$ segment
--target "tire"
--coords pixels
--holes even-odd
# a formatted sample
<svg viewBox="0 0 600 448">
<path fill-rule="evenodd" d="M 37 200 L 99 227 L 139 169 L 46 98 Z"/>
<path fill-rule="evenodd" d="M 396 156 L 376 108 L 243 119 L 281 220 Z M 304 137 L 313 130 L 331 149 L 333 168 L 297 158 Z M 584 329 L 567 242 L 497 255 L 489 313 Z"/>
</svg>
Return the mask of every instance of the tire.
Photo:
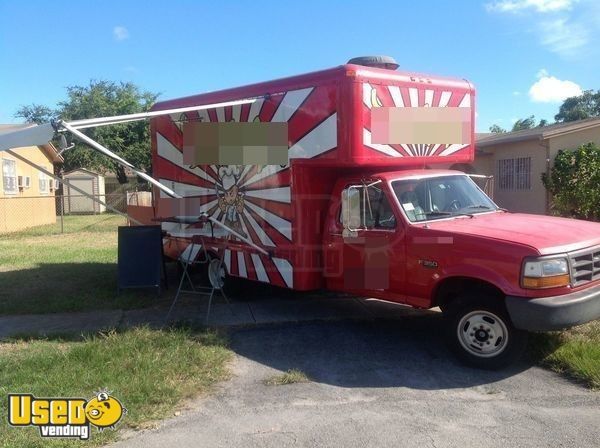
<svg viewBox="0 0 600 448">
<path fill-rule="evenodd" d="M 446 309 L 448 340 L 451 348 L 461 362 L 472 367 L 490 370 L 498 370 L 506 367 L 517 361 L 523 353 L 527 342 L 527 333 L 514 327 L 506 310 L 502 298 L 491 295 L 487 291 L 482 291 L 478 294 L 461 296 Z"/>
</svg>

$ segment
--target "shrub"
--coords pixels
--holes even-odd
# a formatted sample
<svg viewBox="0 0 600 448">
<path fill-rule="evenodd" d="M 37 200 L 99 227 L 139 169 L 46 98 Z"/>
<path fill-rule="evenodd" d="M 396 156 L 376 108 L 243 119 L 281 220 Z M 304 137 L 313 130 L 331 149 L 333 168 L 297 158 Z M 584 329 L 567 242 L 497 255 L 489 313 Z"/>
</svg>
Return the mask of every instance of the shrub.
<svg viewBox="0 0 600 448">
<path fill-rule="evenodd" d="M 600 148 L 594 143 L 587 143 L 574 150 L 559 150 L 549 175 L 543 174 L 542 181 L 552 195 L 551 209 L 558 214 L 565 216 L 596 221 L 600 221 Z"/>
</svg>

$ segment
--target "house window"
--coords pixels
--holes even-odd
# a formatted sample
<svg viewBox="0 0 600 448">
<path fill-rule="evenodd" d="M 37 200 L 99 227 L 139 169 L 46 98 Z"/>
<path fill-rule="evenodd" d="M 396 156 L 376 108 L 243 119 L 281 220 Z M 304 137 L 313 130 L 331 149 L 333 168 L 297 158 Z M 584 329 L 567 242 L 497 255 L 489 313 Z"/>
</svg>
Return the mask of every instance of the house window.
<svg viewBox="0 0 600 448">
<path fill-rule="evenodd" d="M 502 159 L 498 161 L 498 187 L 501 191 L 522 190 L 529 190 L 531 187 L 531 157 L 524 157 L 522 158 Z"/>
<path fill-rule="evenodd" d="M 2 159 L 3 190 L 5 194 L 16 194 L 18 191 L 17 181 L 16 166 L 16 160 Z"/>
<path fill-rule="evenodd" d="M 48 194 L 49 192 L 49 178 L 45 173 L 41 172 L 39 174 L 39 188 L 40 194 Z"/>
</svg>

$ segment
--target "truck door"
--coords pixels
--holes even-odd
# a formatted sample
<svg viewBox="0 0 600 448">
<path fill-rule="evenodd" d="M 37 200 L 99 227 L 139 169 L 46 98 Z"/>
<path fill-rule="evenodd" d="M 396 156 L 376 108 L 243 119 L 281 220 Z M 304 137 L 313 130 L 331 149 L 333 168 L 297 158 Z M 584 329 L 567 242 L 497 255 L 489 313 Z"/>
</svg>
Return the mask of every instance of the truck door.
<svg viewBox="0 0 600 448">
<path fill-rule="evenodd" d="M 344 291 L 392 300 L 399 300 L 398 295 L 403 294 L 405 273 L 404 266 L 405 255 L 403 223 L 399 218 L 386 185 L 381 180 L 370 183 L 347 185 L 341 190 L 341 200 L 332 206 L 324 250 L 326 284 L 329 289 Z M 355 215 L 350 220 L 350 229 L 344 227 L 344 220 L 348 221 L 350 212 L 349 207 Z"/>
</svg>

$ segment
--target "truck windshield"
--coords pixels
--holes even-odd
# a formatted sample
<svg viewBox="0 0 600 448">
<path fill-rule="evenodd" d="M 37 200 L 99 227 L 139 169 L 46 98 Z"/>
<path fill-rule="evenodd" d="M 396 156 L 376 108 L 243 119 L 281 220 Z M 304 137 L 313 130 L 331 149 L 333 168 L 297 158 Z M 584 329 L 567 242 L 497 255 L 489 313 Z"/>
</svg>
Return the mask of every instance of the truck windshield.
<svg viewBox="0 0 600 448">
<path fill-rule="evenodd" d="M 460 175 L 452 175 L 419 179 L 399 180 L 392 182 L 392 187 L 406 215 L 411 222 L 415 222 L 439 219 L 463 215 L 468 215 L 498 210 L 497 206 L 484 194 L 468 176 Z"/>
</svg>

